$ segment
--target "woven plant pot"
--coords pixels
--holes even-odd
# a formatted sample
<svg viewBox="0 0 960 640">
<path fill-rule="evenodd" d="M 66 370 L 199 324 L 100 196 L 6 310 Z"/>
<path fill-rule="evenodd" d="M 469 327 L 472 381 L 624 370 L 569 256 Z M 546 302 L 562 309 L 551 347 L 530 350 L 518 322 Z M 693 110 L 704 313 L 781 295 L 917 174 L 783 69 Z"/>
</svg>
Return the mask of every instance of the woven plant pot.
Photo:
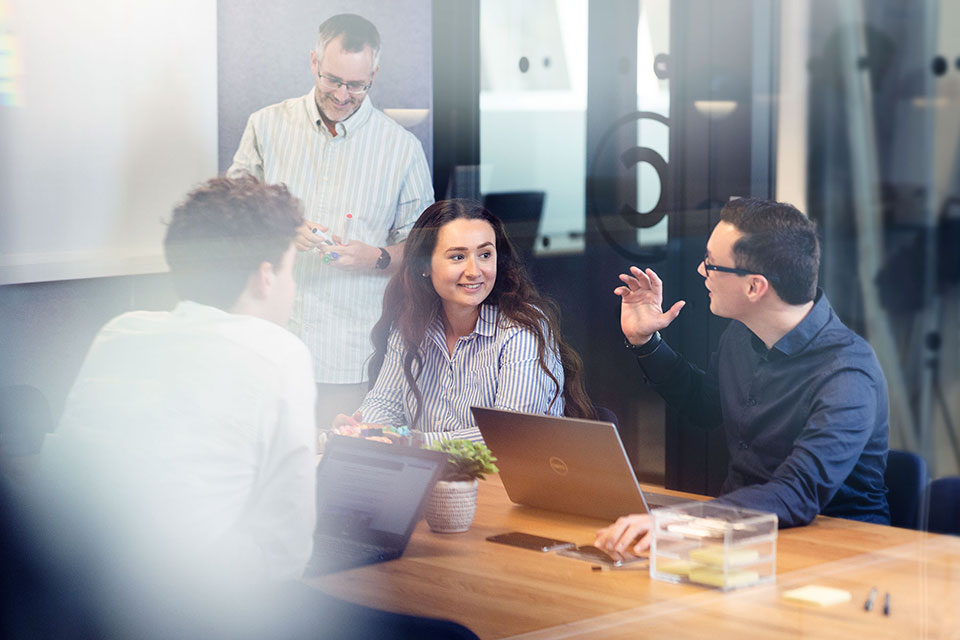
<svg viewBox="0 0 960 640">
<path fill-rule="evenodd" d="M 467 531 L 472 523 L 476 509 L 476 499 L 478 482 L 476 478 L 471 481 L 438 481 L 427 504 L 424 515 L 431 530 L 438 533 L 455 533 Z"/>
</svg>

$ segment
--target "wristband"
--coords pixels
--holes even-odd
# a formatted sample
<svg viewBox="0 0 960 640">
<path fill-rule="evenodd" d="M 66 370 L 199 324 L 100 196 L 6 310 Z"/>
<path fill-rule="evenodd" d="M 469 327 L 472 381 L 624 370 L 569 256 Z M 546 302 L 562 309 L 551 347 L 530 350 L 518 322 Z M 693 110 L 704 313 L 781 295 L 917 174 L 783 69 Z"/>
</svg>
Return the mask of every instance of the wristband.
<svg viewBox="0 0 960 640">
<path fill-rule="evenodd" d="M 628 339 L 624 336 L 625 347 L 638 357 L 647 357 L 657 350 L 662 341 L 659 331 L 656 331 L 647 342 L 641 345 L 635 345 L 630 343 Z"/>
<path fill-rule="evenodd" d="M 385 248 L 381 247 L 379 249 L 381 253 L 377 260 L 375 265 L 375 269 L 380 270 L 385 270 L 390 265 L 391 259 L 391 255 Z"/>
</svg>

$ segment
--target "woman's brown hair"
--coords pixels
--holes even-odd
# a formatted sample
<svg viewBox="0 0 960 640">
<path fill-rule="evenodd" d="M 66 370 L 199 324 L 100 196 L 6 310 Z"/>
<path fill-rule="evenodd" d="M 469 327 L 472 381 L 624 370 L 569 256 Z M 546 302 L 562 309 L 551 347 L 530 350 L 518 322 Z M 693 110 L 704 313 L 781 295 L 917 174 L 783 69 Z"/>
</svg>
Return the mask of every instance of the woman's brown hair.
<svg viewBox="0 0 960 640">
<path fill-rule="evenodd" d="M 458 200 L 438 201 L 423 211 L 404 244 L 404 256 L 399 270 L 389 282 L 384 295 L 382 316 L 372 331 L 371 337 L 375 350 L 368 367 L 370 385 L 374 384 L 385 359 L 389 336 L 394 329 L 399 333 L 404 349 L 403 363 L 404 375 L 417 403 L 415 423 L 422 413 L 422 395 L 416 382 L 422 367 L 420 347 L 429 325 L 440 308 L 440 299 L 430 279 L 422 275 L 429 272 L 440 227 L 456 219 L 483 220 L 490 224 L 496 234 L 497 274 L 494 286 L 484 303 L 497 305 L 502 316 L 534 334 L 537 338 L 539 365 L 553 381 L 556 389 L 551 406 L 560 394 L 559 382 L 546 365 L 547 350 L 555 345 L 560 357 L 564 373 L 563 391 L 566 416 L 595 419 L 595 413 L 583 385 L 583 365 L 579 356 L 562 337 L 557 306 L 553 301 L 539 293 L 529 278 L 500 220 L 476 201 Z"/>
</svg>

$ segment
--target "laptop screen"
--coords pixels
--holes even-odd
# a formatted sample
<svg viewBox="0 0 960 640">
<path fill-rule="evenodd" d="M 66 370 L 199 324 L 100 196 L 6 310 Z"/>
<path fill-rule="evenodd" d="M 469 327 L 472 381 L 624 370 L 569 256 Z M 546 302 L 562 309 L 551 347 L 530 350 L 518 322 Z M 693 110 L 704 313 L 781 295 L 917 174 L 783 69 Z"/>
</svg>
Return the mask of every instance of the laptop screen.
<svg viewBox="0 0 960 640">
<path fill-rule="evenodd" d="M 501 480 L 509 497 L 513 502 L 539 508 L 609 520 L 630 513 L 644 513 L 649 509 L 613 423 L 515 412 L 491 408 L 471 407 L 481 433 L 487 445 L 498 459 Z"/>
<path fill-rule="evenodd" d="M 317 476 L 317 533 L 385 546 L 403 545 L 417 523 L 422 507 L 446 460 L 446 454 L 398 445 L 384 444 L 352 438 L 332 438 L 320 463 Z"/>
</svg>

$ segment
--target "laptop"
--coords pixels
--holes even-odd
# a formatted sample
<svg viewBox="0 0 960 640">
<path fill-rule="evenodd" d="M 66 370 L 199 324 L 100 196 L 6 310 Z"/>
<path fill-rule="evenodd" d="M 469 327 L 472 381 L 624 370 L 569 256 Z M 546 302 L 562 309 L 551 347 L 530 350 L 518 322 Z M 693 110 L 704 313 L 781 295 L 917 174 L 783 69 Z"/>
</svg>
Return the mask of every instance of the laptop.
<svg viewBox="0 0 960 640">
<path fill-rule="evenodd" d="M 431 492 L 447 461 L 447 454 L 396 444 L 389 444 L 348 437 L 330 436 L 318 467 L 316 480 L 317 518 L 313 553 L 305 569 L 305 575 L 318 575 L 394 559 L 402 555 L 417 524 Z"/>
<path fill-rule="evenodd" d="M 485 442 L 497 459 L 501 480 L 511 502 L 549 510 L 609 520 L 631 513 L 645 513 L 654 508 L 690 502 L 682 498 L 642 491 L 638 483 L 615 426 L 607 422 L 529 414 L 491 408 L 471 407 L 473 414 Z"/>
</svg>

